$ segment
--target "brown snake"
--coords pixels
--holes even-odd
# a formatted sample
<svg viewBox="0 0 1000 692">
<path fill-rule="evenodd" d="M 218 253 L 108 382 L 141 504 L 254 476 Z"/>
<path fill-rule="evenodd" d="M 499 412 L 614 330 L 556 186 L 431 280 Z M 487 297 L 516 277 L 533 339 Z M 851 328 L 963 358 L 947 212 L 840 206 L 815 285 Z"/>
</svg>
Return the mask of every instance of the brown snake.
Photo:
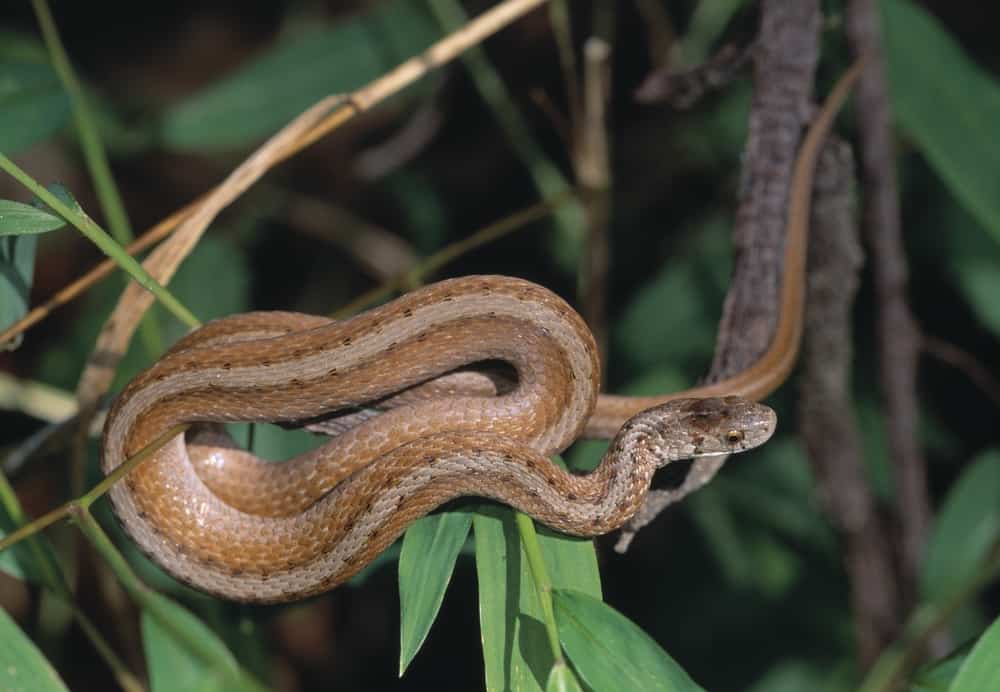
<svg viewBox="0 0 1000 692">
<path fill-rule="evenodd" d="M 478 276 L 441 281 L 343 322 L 292 313 L 248 313 L 212 322 L 189 335 L 129 384 L 110 411 L 103 433 L 103 471 L 110 472 L 175 424 L 235 421 L 280 422 L 336 434 L 324 447 L 281 464 L 269 464 L 237 448 L 214 426 L 174 438 L 110 490 L 114 509 L 139 548 L 176 577 L 212 594 L 243 601 L 268 602 L 294 600 L 329 589 L 355 574 L 397 538 L 409 524 L 450 499 L 473 494 L 509 504 L 557 530 L 580 535 L 597 535 L 621 526 L 640 506 L 656 469 L 677 459 L 742 451 L 765 442 L 775 429 L 772 410 L 748 400 L 765 397 L 786 378 L 796 358 L 801 330 L 805 249 L 812 175 L 816 154 L 857 69 L 841 80 L 810 129 L 796 163 L 791 196 L 779 326 L 768 350 L 753 366 L 733 378 L 676 394 L 650 398 L 598 396 L 599 365 L 592 335 L 578 315 L 556 295 L 532 283 L 508 277 Z M 615 438 L 597 470 L 581 477 L 564 472 L 547 459 L 582 435 Z M 500 361 L 516 372 L 513 383 L 462 368 Z"/>
</svg>

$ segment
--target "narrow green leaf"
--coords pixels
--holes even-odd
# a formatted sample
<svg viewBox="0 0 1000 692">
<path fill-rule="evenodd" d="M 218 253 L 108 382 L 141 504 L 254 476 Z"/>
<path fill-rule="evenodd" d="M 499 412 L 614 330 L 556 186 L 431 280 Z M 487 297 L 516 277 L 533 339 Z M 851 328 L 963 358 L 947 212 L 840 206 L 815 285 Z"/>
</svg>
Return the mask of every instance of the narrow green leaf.
<svg viewBox="0 0 1000 692">
<path fill-rule="evenodd" d="M 792 658 L 780 661 L 769 669 L 750 686 L 745 688 L 745 692 L 801 692 L 805 690 L 812 692 L 842 692 L 855 688 L 856 674 L 853 667 L 845 664 L 835 667 L 817 662 Z"/>
<path fill-rule="evenodd" d="M 541 618 L 541 608 L 532 584 L 529 568 L 511 510 L 495 506 L 485 506 L 474 515 L 475 542 L 480 614 L 480 623 L 487 692 L 505 692 L 512 689 L 521 692 L 542 692 L 550 670 L 554 664 Z"/>
<path fill-rule="evenodd" d="M 377 4 L 372 12 L 344 21 L 329 29 L 298 33 L 276 43 L 267 53 L 228 77 L 218 81 L 167 111 L 161 121 L 161 143 L 172 149 L 189 151 L 224 150 L 244 146 L 271 134 L 308 107 L 326 96 L 356 89 L 429 44 L 438 33 L 423 13 L 417 11 L 409 0 L 394 0 Z"/>
<path fill-rule="evenodd" d="M 729 224 L 722 216 L 708 218 L 698 229 L 691 229 L 695 243 L 679 253 L 678 261 L 671 262 L 630 299 L 614 332 L 614 346 L 635 373 L 645 373 L 652 369 L 665 367 L 676 368 L 679 364 L 706 363 L 711 352 L 715 337 L 715 323 L 712 312 L 718 312 L 730 262 L 731 249 L 727 241 Z"/>
<path fill-rule="evenodd" d="M 0 61 L 14 61 L 48 65 L 48 55 L 43 42 L 36 36 L 17 31 L 0 28 Z"/>
<path fill-rule="evenodd" d="M 148 608 L 143 610 L 141 621 L 144 648 L 148 665 L 151 691 L 156 692 L 213 692 L 217 691 L 258 692 L 265 689 L 241 668 L 232 654 L 215 634 L 189 611 L 159 594 L 152 593 L 151 597 L 155 602 L 155 614 Z"/>
<path fill-rule="evenodd" d="M 1000 618 L 997 618 L 980 638 L 964 661 L 955 679 L 949 688 L 949 692 L 983 692 L 989 690 L 996 690 L 1000 684 Z"/>
<path fill-rule="evenodd" d="M 474 516 L 476 559 L 486 687 L 489 692 L 511 690 L 545 690 L 553 663 L 543 623 L 541 608 L 516 526 L 512 509 L 485 505 Z M 598 599 L 601 594 L 600 577 L 592 541 L 560 535 L 543 529 L 538 535 L 553 587 L 583 590 Z"/>
<path fill-rule="evenodd" d="M 921 591 L 924 598 L 933 601 L 946 597 L 963 584 L 967 583 L 1000 536 L 1000 450 L 990 450 L 977 457 L 962 474 L 947 495 L 935 523 L 921 576 Z"/>
<path fill-rule="evenodd" d="M 573 591 L 559 589 L 553 594 L 562 645 L 571 662 L 585 684 L 595 692 L 617 692 L 621 690 L 666 691 L 692 692 L 702 690 L 679 665 L 636 625 L 605 603 L 589 595 Z"/>
<path fill-rule="evenodd" d="M 582 692 L 581 686 L 570 668 L 563 662 L 557 662 L 553 667 L 550 672 L 546 687 L 546 692 Z"/>
<path fill-rule="evenodd" d="M 0 553 L 0 569 L 13 577 L 46 587 L 56 594 L 66 594 L 66 586 L 60 575 L 60 565 L 51 544 L 44 534 L 35 534 Z M 29 518 L 24 514 L 17 497 L 5 476 L 0 475 L 0 536 L 6 535 L 29 522 Z M 4 239 L 0 239 L 1 247 Z"/>
<path fill-rule="evenodd" d="M 59 217 L 47 211 L 39 209 L 31 205 L 8 200 L 0 200 L 0 236 L 36 234 L 58 229 L 66 225 L 65 221 Z"/>
<path fill-rule="evenodd" d="M 28 309 L 33 275 L 37 238 L 33 236 L 0 237 L 0 327 L 7 327 L 25 315 Z"/>
<path fill-rule="evenodd" d="M 969 642 L 943 659 L 934 662 L 916 671 L 913 677 L 912 684 L 909 692 L 945 692 L 956 677 L 974 643 Z"/>
<path fill-rule="evenodd" d="M 16 59 L 0 59 L 0 117 L 0 150 L 8 154 L 13 154 L 49 137 L 66 123 L 70 114 L 69 102 L 55 73 L 48 64 Z"/>
<path fill-rule="evenodd" d="M 996 335 L 1000 334 L 1000 303 L 995 299 L 1000 293 L 1000 270 L 995 259 L 985 255 L 974 258 L 951 258 L 950 262 L 955 268 L 954 275 L 959 287 L 980 321 Z"/>
<path fill-rule="evenodd" d="M 410 526 L 404 536 L 399 561 L 399 581 L 401 608 L 400 639 L 400 677 L 419 650 L 430 630 L 439 610 L 459 553 L 468 536 L 472 521 L 471 512 L 451 511 L 424 517 Z"/>
<path fill-rule="evenodd" d="M 1000 85 L 966 56 L 959 45 L 929 13 L 908 0 L 883 0 L 883 30 L 887 56 L 889 79 L 895 113 L 900 125 L 914 140 L 950 190 L 1000 242 L 1000 141 L 996 136 L 996 123 L 1000 121 Z"/>
<path fill-rule="evenodd" d="M 51 665 L 33 643 L 21 630 L 5 610 L 0 609 L 0 690 L 32 692 L 64 692 L 68 689 Z"/>
</svg>

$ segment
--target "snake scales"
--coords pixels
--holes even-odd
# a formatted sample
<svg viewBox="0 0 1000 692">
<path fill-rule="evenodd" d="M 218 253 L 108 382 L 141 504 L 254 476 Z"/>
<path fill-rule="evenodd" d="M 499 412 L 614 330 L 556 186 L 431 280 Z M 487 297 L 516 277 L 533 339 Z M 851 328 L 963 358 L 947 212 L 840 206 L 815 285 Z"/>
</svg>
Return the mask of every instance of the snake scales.
<svg viewBox="0 0 1000 692">
<path fill-rule="evenodd" d="M 175 424 L 265 420 L 338 433 L 324 447 L 281 464 L 268 464 L 236 448 L 215 427 L 176 437 L 110 490 L 115 511 L 138 546 L 174 576 L 205 591 L 234 600 L 265 602 L 293 600 L 329 589 L 353 575 L 392 542 L 411 522 L 452 498 L 471 494 L 504 502 L 563 532 L 596 535 L 619 527 L 640 507 L 656 468 L 677 459 L 739 451 L 762 444 L 775 429 L 773 411 L 749 400 L 764 397 L 784 380 L 796 359 L 801 331 L 806 234 L 813 167 L 819 147 L 856 73 L 856 68 L 843 78 L 811 127 L 797 161 L 791 194 L 779 326 L 768 350 L 754 365 L 733 378 L 678 394 L 651 398 L 597 396 L 599 367 L 593 337 L 576 312 L 543 287 L 510 277 L 480 276 L 440 281 L 345 322 L 291 313 L 251 313 L 218 320 L 190 334 L 127 386 L 110 411 L 103 434 L 103 470 L 108 473 Z M 598 468 L 584 477 L 567 474 L 548 460 L 582 434 L 615 438 Z M 504 362 L 517 373 L 512 385 L 466 369 L 469 364 Z M 376 403 L 385 409 L 375 417 L 367 412 Z"/>
</svg>

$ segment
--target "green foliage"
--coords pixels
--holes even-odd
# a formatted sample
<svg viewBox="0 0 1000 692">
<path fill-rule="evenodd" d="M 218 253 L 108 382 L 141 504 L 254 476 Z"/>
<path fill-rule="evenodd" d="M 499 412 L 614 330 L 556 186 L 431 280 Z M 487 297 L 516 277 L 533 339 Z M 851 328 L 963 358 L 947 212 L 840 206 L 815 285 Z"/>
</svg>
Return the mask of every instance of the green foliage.
<svg viewBox="0 0 1000 692">
<path fill-rule="evenodd" d="M 49 210 L 37 199 L 30 205 L 8 200 L 0 200 L 0 326 L 5 327 L 24 316 L 27 311 L 33 276 L 37 239 L 32 236 L 61 228 L 66 222 Z M 62 185 L 54 184 L 47 189 L 65 203 L 80 212 L 79 204 Z"/>
<path fill-rule="evenodd" d="M 63 91 L 56 73 L 47 62 L 39 42 L 8 32 L 0 32 L 0 151 L 9 154 L 16 153 L 50 137 L 65 125 L 70 115 L 69 99 Z"/>
<path fill-rule="evenodd" d="M 1000 451 L 990 450 L 971 462 L 957 482 L 951 488 L 937 516 L 926 557 L 921 582 L 922 595 L 928 600 L 935 601 L 944 598 L 972 579 L 984 560 L 1000 541 Z"/>
<path fill-rule="evenodd" d="M 153 692 L 221 692 L 227 690 L 235 692 L 260 692 L 264 688 L 244 671 L 222 641 L 196 617 L 184 608 L 157 594 L 150 594 L 149 598 L 155 603 L 155 608 L 143 610 L 141 622 L 144 647 L 149 668 L 150 684 Z"/>
<path fill-rule="evenodd" d="M 473 527 L 483 674 L 488 691 L 664 690 L 733 689 L 844 692 L 858 683 L 837 535 L 824 515 L 815 480 L 782 410 L 779 437 L 759 453 L 733 461 L 713 484 L 667 514 L 671 540 L 623 559 L 602 552 L 602 569 L 630 568 L 629 588 L 603 586 L 594 542 L 541 531 L 539 541 L 552 589 L 562 659 L 553 653 L 539 591 L 549 588 L 531 571 L 513 511 L 495 506 L 465 506 L 426 517 L 343 589 L 376 588 L 368 577 L 381 566 L 399 562 L 399 674 L 419 675 L 417 656 L 447 599 L 454 567 Z M 651 128 L 638 147 L 623 131 L 615 159 L 611 253 L 626 256 L 637 243 L 645 250 L 611 269 L 611 388 L 640 395 L 683 389 L 706 369 L 732 261 L 731 230 L 736 158 L 744 145 L 750 88 L 738 83 L 704 105 L 693 117 L 647 111 L 639 119 L 619 102 L 613 112 L 638 128 L 650 127 L 642 118 L 670 120 L 668 130 Z M 1000 334 L 1000 139 L 1000 87 L 966 55 L 942 24 L 912 1 L 883 0 L 883 29 L 895 114 L 909 149 L 901 162 L 926 161 L 933 176 L 903 166 L 903 191 L 925 203 L 907 239 L 926 252 L 948 283 L 949 312 L 970 312 L 993 339 Z M 145 134 L 173 155 L 230 153 L 259 143 L 320 98 L 361 87 L 427 46 L 443 32 L 420 2 L 386 0 L 318 26 L 285 25 L 276 40 L 229 73 L 153 116 L 111 91 L 99 105 L 118 138 Z M 483 219 L 478 208 L 497 202 L 500 215 L 518 195 L 565 189 L 569 167 L 551 124 L 536 117 L 540 101 L 561 120 L 565 94 L 546 91 L 546 74 L 526 81 L 498 40 L 440 79 L 446 87 L 420 105 L 445 112 L 467 89 L 493 130 L 452 110 L 438 138 L 488 131 L 493 142 L 463 141 L 461 156 L 427 147 L 427 161 L 411 161 L 350 200 L 397 224 L 419 254 L 434 252 Z M 147 585 L 182 600 L 190 609 L 155 593 L 141 606 L 142 647 L 151 690 L 256 690 L 268 683 L 267 626 L 276 610 L 228 608 L 175 583 L 119 536 L 122 551 Z M 283 309 L 306 303 L 331 309 L 358 286 L 325 255 L 301 274 L 315 284 L 304 299 L 262 279 L 284 256 L 255 246 L 273 237 L 271 208 L 286 195 L 280 178 L 258 209 L 232 208 L 183 263 L 170 288 L 183 306 L 205 319 L 253 309 L 264 295 Z M 920 584 L 921 603 L 940 603 L 981 575 L 1000 539 L 1000 451 L 981 451 L 950 486 L 936 514 Z M 0 31 L 0 152 L 8 154 L 58 140 L 71 107 L 38 41 Z M 0 200 L 0 327 L 21 318 L 29 306 L 38 240 L 65 223 L 42 206 Z M 970 599 L 951 632 L 977 634 L 974 645 L 920 670 L 910 680 L 912 690 L 982 691 L 1000 677 L 1000 620 L 983 630 L 992 615 Z M 108 282 L 87 297 L 55 340 L 31 355 L 32 377 L 72 389 L 95 336 L 121 290 Z M 582 235 L 580 208 L 565 206 L 554 225 L 518 242 L 506 272 L 551 272 L 551 286 L 572 286 Z M 0 613 L 0 688 L 65 689 L 44 657 L 6 613 Z M 871 485 L 881 503 L 894 502 L 893 474 L 873 380 L 862 375 L 855 390 Z M 0 571 L 58 594 L 75 567 L 42 536 L 0 554 Z M 689 64 L 707 54 L 740 2 L 696 3 L 681 56 Z M 262 425 L 235 433 L 265 459 L 281 460 L 315 447 L 319 437 Z M 924 419 L 928 448 L 953 452 L 967 444 L 930 405 Z M 1 490 L 0 531 L 7 534 L 26 521 L 10 489 Z M 575 470 L 596 467 L 605 443 L 578 444 L 566 454 Z M 116 388 L 150 363 L 150 356 L 133 347 L 118 367 Z M 188 330 L 157 307 L 168 344 Z M 404 113 L 428 93 L 417 86 L 394 104 Z M 434 2 L 442 21 L 459 23 L 452 2 Z M 503 261 L 503 250 L 491 248 L 475 272 Z M 874 367 L 870 348 L 858 348 L 860 373 Z M 541 21 L 529 26 L 515 41 L 547 27 Z M 318 177 L 302 187 L 320 191 L 328 181 Z M 132 158 L 120 170 L 135 171 L 142 162 Z M 694 176 L 691 196 L 680 178 Z M 510 157 L 498 165 L 493 148 Z M 296 242 L 282 238 L 281 254 Z"/>
<path fill-rule="evenodd" d="M 1000 231 L 1000 141 L 995 137 L 996 123 L 1000 121 L 1000 85 L 971 61 L 962 51 L 958 44 L 932 16 L 909 0 L 882 0 L 882 24 L 888 62 L 889 81 L 895 112 L 901 126 L 913 139 L 951 191 L 1000 242 Z"/>
<path fill-rule="evenodd" d="M 436 32 L 426 16 L 410 0 L 394 0 L 374 6 L 371 12 L 340 23 L 328 29 L 304 31 L 280 41 L 257 59 L 166 111 L 161 120 L 160 137 L 163 146 L 181 151 L 212 151 L 244 147 L 270 135 L 312 104 L 326 96 L 348 92 L 367 83 L 425 47 L 436 37 Z"/>
<path fill-rule="evenodd" d="M 948 688 L 949 692 L 981 692 L 985 690 L 995 689 L 1000 679 L 1000 618 L 997 618 L 989 628 L 982 636 L 962 663 L 954 680 Z"/>
<path fill-rule="evenodd" d="M 703 690 L 653 640 L 632 622 L 599 599 L 590 595 L 567 589 L 559 589 L 554 592 L 555 605 L 561 640 L 568 656 L 588 687 L 596 692 L 614 692 L 625 689 L 671 692 L 698 692 Z"/>
<path fill-rule="evenodd" d="M 48 212 L 30 205 L 8 200 L 0 200 L 0 237 L 14 235 L 28 235 L 42 233 L 65 226 L 65 221 L 58 217 Z"/>
<path fill-rule="evenodd" d="M 4 610 L 0 609 L 0 689 L 13 691 L 22 690 L 36 692 L 58 692 L 68 690 L 57 673 L 38 649 Z"/>
<path fill-rule="evenodd" d="M 508 690 L 545 690 L 554 661 L 547 642 L 540 604 L 526 556 L 517 531 L 512 511 L 488 506 L 477 511 L 473 519 L 475 538 L 481 631 L 485 669 L 486 687 L 489 692 Z M 601 597 L 600 579 L 592 542 L 541 532 L 539 536 L 547 568 L 554 588 L 579 590 L 595 598 Z"/>
<path fill-rule="evenodd" d="M 403 674 L 427 636 L 440 608 L 459 553 L 468 536 L 472 523 L 472 515 L 466 512 L 448 512 L 425 517 L 407 528 L 399 558 L 400 618 L 400 675 Z"/>
<path fill-rule="evenodd" d="M 25 315 L 28 308 L 34 268 L 37 239 L 29 234 L 19 236 L 0 236 L 0 325 L 6 327 Z"/>
</svg>

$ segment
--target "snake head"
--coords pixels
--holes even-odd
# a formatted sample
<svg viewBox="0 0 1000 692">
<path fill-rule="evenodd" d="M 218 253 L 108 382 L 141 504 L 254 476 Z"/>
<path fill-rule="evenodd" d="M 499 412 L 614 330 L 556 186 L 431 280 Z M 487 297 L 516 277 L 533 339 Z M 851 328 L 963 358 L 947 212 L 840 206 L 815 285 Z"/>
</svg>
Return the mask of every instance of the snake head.
<svg viewBox="0 0 1000 692">
<path fill-rule="evenodd" d="M 626 438 L 632 438 L 637 446 L 645 448 L 657 458 L 659 466 L 681 459 L 737 453 L 759 446 L 770 438 L 776 428 L 776 414 L 768 406 L 736 396 L 705 398 L 677 399 L 643 411 L 627 422 L 619 436 L 624 444 Z"/>
</svg>

